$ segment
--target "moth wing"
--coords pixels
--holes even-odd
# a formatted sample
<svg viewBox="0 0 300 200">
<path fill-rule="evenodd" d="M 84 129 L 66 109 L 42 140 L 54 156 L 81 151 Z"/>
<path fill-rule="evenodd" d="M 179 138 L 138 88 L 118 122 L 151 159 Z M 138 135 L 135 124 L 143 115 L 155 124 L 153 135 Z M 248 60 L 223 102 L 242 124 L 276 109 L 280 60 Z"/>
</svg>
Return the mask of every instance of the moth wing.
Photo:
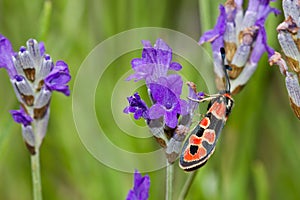
<svg viewBox="0 0 300 200">
<path fill-rule="evenodd" d="M 226 99 L 222 95 L 211 101 L 211 105 L 208 109 L 208 111 L 205 116 L 200 122 L 193 130 L 184 144 L 182 150 L 179 163 L 180 167 L 187 171 L 191 171 L 196 169 L 204 165 L 209 158 L 214 152 L 217 141 L 226 121 Z"/>
</svg>

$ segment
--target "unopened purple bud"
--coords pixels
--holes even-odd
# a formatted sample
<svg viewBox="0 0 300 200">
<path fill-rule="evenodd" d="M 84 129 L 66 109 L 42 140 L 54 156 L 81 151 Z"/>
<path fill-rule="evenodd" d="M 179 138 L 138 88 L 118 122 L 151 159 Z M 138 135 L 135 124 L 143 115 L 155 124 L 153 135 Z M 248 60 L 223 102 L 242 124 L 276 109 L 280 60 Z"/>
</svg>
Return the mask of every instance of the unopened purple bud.
<svg viewBox="0 0 300 200">
<path fill-rule="evenodd" d="M 19 51 L 22 53 L 26 51 L 26 47 L 22 46 L 21 46 Z"/>
</svg>

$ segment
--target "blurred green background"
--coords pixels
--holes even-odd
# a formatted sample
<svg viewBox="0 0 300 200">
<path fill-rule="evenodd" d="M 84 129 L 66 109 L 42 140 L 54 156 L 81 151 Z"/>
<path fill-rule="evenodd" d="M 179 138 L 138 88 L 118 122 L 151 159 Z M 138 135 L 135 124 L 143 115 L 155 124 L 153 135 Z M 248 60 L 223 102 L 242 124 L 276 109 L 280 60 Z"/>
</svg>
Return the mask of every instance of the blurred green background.
<svg viewBox="0 0 300 200">
<path fill-rule="evenodd" d="M 300 129 L 299 122 L 290 108 L 283 78 L 276 67 L 269 67 L 266 54 L 264 55 L 256 72 L 242 92 L 235 96 L 235 106 L 222 134 L 215 153 L 206 165 L 199 170 L 190 189 L 187 199 L 300 199 L 299 183 L 300 179 Z M 100 1 L 70 0 L 59 0 L 51 1 L 52 8 L 49 21 L 45 20 L 44 1 L 0 0 L 0 33 L 9 38 L 16 50 L 30 38 L 34 38 L 44 41 L 47 52 L 51 55 L 53 60 L 63 59 L 68 63 L 72 74 L 71 89 L 78 69 L 89 52 L 102 41 L 120 32 L 133 28 L 151 26 L 169 28 L 184 33 L 197 41 L 202 33 L 214 26 L 218 13 L 218 2 L 224 3 L 224 1 L 215 1 L 177 0 L 153 1 L 139 0 L 104 0 Z M 43 193 L 44 199 L 125 199 L 128 191 L 132 186 L 133 174 L 116 171 L 102 164 L 90 155 L 79 139 L 72 116 L 72 98 L 55 93 L 52 98 L 51 107 L 51 115 L 48 132 L 41 148 L 41 169 Z M 0 199 L 32 199 L 32 187 L 30 169 L 30 158 L 22 139 L 20 126 L 13 121 L 8 111 L 19 107 L 6 72 L 2 68 L 0 75 Z M 105 112 L 97 113 L 100 121 L 102 117 L 106 118 L 103 125 L 113 134 L 107 136 L 119 146 L 135 152 L 146 152 L 158 148 L 156 142 L 150 138 L 143 142 L 129 136 L 118 139 L 123 133 L 115 124 L 110 110 L 106 108 Z M 151 180 L 150 199 L 164 199 L 165 181 L 165 169 L 149 173 Z M 121 74 L 113 70 L 107 70 L 105 80 L 108 87 L 99 89 L 96 95 L 97 103 L 96 108 L 110 101 L 111 89 Z M 269 43 L 275 50 L 280 51 L 275 28 L 284 16 L 269 15 L 266 25 Z M 174 189 L 174 200 L 178 196 L 188 175 L 177 167 L 176 162 Z M 140 55 L 140 51 L 121 58 L 111 65 L 122 67 L 121 72 L 130 69 L 130 60 Z M 198 81 L 190 70 L 190 81 Z M 280 9 L 281 1 L 271 4 Z M 204 45 L 209 51 L 211 45 Z M 129 95 L 134 91 L 127 91 Z M 184 69 L 189 73 L 189 68 Z"/>
</svg>

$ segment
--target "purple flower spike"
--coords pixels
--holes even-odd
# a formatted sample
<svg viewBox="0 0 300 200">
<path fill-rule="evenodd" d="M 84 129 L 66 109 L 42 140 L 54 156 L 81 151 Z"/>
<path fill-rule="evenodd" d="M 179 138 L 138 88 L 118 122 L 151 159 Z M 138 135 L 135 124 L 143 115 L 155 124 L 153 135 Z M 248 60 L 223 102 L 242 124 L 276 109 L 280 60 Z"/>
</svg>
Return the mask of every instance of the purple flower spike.
<svg viewBox="0 0 300 200">
<path fill-rule="evenodd" d="M 148 84 L 152 82 L 156 82 L 159 77 L 163 77 L 167 76 L 168 70 L 172 70 L 179 71 L 182 67 L 178 62 L 172 62 L 172 49 L 161 39 L 157 39 L 156 43 L 153 48 L 150 41 L 142 41 L 144 48 L 142 54 L 142 58 L 137 58 L 132 60 L 131 65 L 136 74 L 133 74 L 126 79 L 127 80 L 135 79 L 135 81 L 142 80 L 140 79 L 145 79 L 146 83 Z"/>
<path fill-rule="evenodd" d="M 150 83 L 150 89 L 152 97 L 155 103 L 149 110 L 149 113 L 150 119 L 157 119 L 163 116 L 164 116 L 165 122 L 167 126 L 171 128 L 175 128 L 177 125 L 178 121 L 177 116 L 178 114 L 182 114 L 182 115 L 186 114 L 187 108 L 187 103 L 183 100 L 179 99 L 176 94 L 175 94 L 168 88 L 161 85 L 152 83 L 151 85 Z"/>
<path fill-rule="evenodd" d="M 13 54 L 14 56 L 14 52 L 11 44 L 9 40 L 2 35 L 0 33 L 0 68 L 5 67 L 7 71 L 11 79 L 13 77 L 17 74 L 17 72 L 15 68 L 12 59 Z"/>
<path fill-rule="evenodd" d="M 21 110 L 12 110 L 10 112 L 15 122 L 22 124 L 22 136 L 31 154 L 35 154 L 36 150 L 40 147 L 47 131 L 47 127 L 49 119 L 50 107 L 49 107 L 51 99 L 52 91 L 58 91 L 63 93 L 68 96 L 70 95 L 69 87 L 67 84 L 71 78 L 68 66 L 64 61 L 58 61 L 55 66 L 50 56 L 45 53 L 45 47 L 43 42 L 39 42 L 34 39 L 28 39 L 25 46 L 21 46 L 18 52 L 14 52 L 11 44 L 9 40 L 0 34 L 0 67 L 5 68 L 9 75 L 9 77 L 18 100 L 21 105 Z"/>
<path fill-rule="evenodd" d="M 67 96 L 71 95 L 70 94 L 69 86 L 65 84 L 67 84 L 70 81 L 71 77 L 69 72 L 68 65 L 63 61 L 57 61 L 56 64 L 52 70 L 45 79 L 45 84 L 47 88 L 51 91 L 56 90 L 56 91 L 64 93 Z"/>
<path fill-rule="evenodd" d="M 133 189 L 129 191 L 127 196 L 126 200 L 147 200 L 149 196 L 150 180 L 149 176 L 147 175 L 146 174 L 143 178 L 142 175 L 136 170 L 135 169 L 134 178 L 134 185 Z"/>
<path fill-rule="evenodd" d="M 11 110 L 10 112 L 15 122 L 22 124 L 26 127 L 26 126 L 30 125 L 33 120 L 29 115 L 25 113 L 24 109 L 21 106 L 20 110 Z"/>
<path fill-rule="evenodd" d="M 134 113 L 134 117 L 136 120 L 141 118 L 142 117 L 147 120 L 149 119 L 148 112 L 148 108 L 146 104 L 140 97 L 138 93 L 135 93 L 134 95 L 127 98 L 129 105 L 122 111 L 127 114 L 132 113 Z"/>
<path fill-rule="evenodd" d="M 249 0 L 247 10 L 244 10 L 242 4 L 246 2 L 242 0 L 228 0 L 224 5 L 220 5 L 219 10 L 221 11 L 214 29 L 205 32 L 199 41 L 199 45 L 205 42 L 210 42 L 212 46 L 214 65 L 214 71 L 217 79 L 215 79 L 218 90 L 225 90 L 224 84 L 225 76 L 223 69 L 223 62 L 219 51 L 221 47 L 225 47 L 226 55 L 225 63 L 233 69 L 228 72 L 230 84 L 231 84 L 231 94 L 237 94 L 244 87 L 253 74 L 262 55 L 266 51 L 270 57 L 275 51 L 267 45 L 267 40 L 265 30 L 265 22 L 270 13 L 279 14 L 277 9 L 270 7 L 270 0 Z"/>
</svg>

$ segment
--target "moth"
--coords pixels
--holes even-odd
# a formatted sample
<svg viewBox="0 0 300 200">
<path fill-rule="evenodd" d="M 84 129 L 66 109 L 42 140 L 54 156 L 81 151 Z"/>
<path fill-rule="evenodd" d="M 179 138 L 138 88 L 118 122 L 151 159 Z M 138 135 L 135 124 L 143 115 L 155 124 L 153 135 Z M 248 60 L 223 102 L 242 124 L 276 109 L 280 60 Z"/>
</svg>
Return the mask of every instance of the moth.
<svg viewBox="0 0 300 200">
<path fill-rule="evenodd" d="M 217 94 L 213 95 L 209 95 L 205 98 L 198 102 L 210 101 L 208 105 L 207 111 L 204 117 L 200 121 L 190 134 L 184 144 L 182 150 L 180 157 L 179 162 L 180 167 L 186 171 L 192 171 L 199 168 L 205 164 L 210 157 L 214 152 L 216 144 L 229 115 L 234 104 L 234 100 L 231 96 L 230 89 L 230 84 L 228 75 L 227 70 L 231 70 L 230 66 L 224 64 L 225 56 L 225 52 L 224 48 L 220 48 L 223 64 L 223 68 L 225 75 L 225 90 L 221 91 Z"/>
</svg>

